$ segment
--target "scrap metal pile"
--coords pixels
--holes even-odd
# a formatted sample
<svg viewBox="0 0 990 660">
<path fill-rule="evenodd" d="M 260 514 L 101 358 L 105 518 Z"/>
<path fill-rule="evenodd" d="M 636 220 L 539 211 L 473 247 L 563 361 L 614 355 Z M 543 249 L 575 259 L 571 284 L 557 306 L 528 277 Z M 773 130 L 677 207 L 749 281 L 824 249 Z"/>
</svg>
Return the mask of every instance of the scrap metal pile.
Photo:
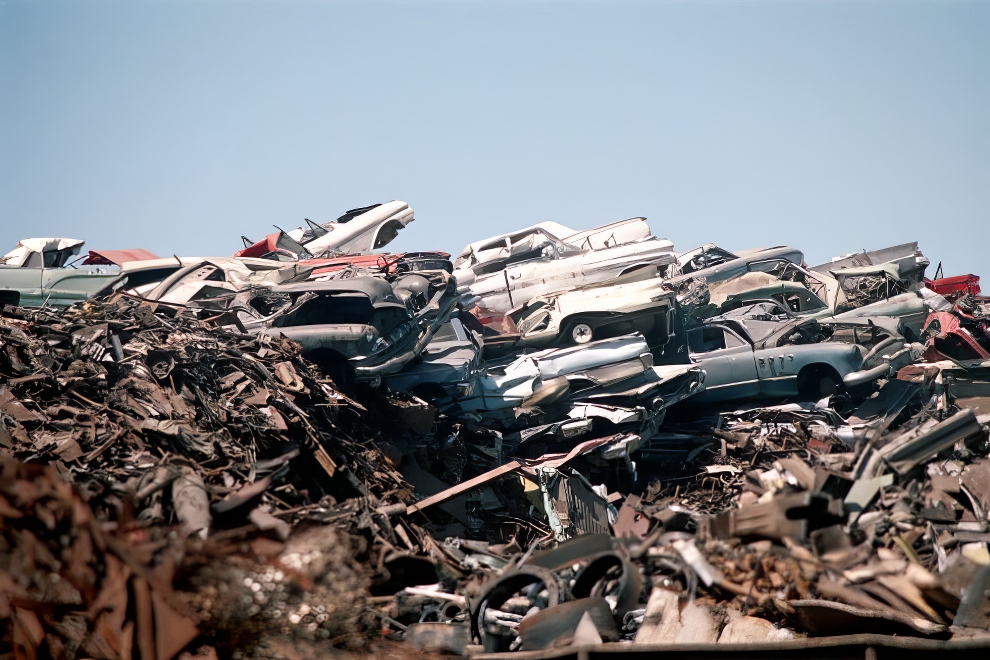
<svg viewBox="0 0 990 660">
<path fill-rule="evenodd" d="M 251 243 L 233 257 L 158 259 L 140 250 L 90 252 L 99 275 L 44 275 L 33 289 L 32 261 L 63 266 L 82 241 L 31 238 L 4 259 L 0 350 L 0 618 L 13 622 L 0 637 L 0 652 L 18 657 L 295 657 L 405 643 L 413 651 L 473 654 L 592 644 L 763 643 L 861 633 L 953 640 L 990 637 L 990 306 L 974 276 L 925 279 L 928 260 L 910 243 L 808 267 L 801 251 L 786 247 L 730 252 L 711 244 L 679 254 L 637 217 L 581 233 L 552 222 L 470 244 L 454 262 L 443 252 L 374 254 L 414 219 L 408 204 L 392 201 Z M 85 290 L 60 289 L 75 278 Z"/>
</svg>

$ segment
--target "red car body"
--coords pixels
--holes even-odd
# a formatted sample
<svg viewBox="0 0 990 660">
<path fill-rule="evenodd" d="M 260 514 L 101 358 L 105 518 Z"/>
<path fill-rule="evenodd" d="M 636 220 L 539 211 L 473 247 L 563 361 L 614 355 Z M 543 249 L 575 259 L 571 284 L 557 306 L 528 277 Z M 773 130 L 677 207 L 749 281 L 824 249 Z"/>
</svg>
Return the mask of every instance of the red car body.
<svg viewBox="0 0 990 660">
<path fill-rule="evenodd" d="M 969 274 L 958 276 L 942 278 L 934 280 L 926 280 L 925 285 L 931 290 L 947 298 L 956 298 L 966 294 L 973 296 L 981 296 L 980 277 L 976 275 Z"/>
</svg>

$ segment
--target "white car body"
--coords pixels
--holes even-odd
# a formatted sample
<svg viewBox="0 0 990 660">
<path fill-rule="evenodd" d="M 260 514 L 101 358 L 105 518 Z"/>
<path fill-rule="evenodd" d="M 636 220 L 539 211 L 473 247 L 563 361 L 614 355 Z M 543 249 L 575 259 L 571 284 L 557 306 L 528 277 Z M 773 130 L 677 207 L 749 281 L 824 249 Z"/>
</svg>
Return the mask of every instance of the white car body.
<svg viewBox="0 0 990 660">
<path fill-rule="evenodd" d="M 252 244 L 246 237 L 242 237 L 246 247 L 235 253 L 233 257 L 265 258 L 286 261 L 292 261 L 317 257 L 332 257 L 342 255 L 364 255 L 383 247 L 392 241 L 400 230 L 414 220 L 414 212 L 405 202 L 394 200 L 386 203 L 350 210 L 333 222 L 318 224 L 307 219 L 307 227 L 300 227 L 287 232 L 281 229 Z"/>
<path fill-rule="evenodd" d="M 742 250 L 732 253 L 711 243 L 677 255 L 676 264 L 669 269 L 666 278 L 669 283 L 676 285 L 702 276 L 709 285 L 738 277 L 751 272 L 766 272 L 777 271 L 789 264 L 801 265 L 803 261 L 803 253 L 799 250 L 786 246 L 780 246 Z"/>
<path fill-rule="evenodd" d="M 383 247 L 393 240 L 396 234 L 415 219 L 413 210 L 406 202 L 394 200 L 375 207 L 353 218 L 345 223 L 335 222 L 321 225 L 327 233 L 304 244 L 307 251 L 316 256 L 335 251 L 344 254 L 366 254 Z M 301 228 L 287 233 L 296 240 L 300 240 L 304 232 Z"/>
<path fill-rule="evenodd" d="M 578 337 L 560 336 L 561 343 L 579 344 L 604 337 L 597 333 L 601 327 L 613 325 L 626 319 L 642 326 L 612 334 L 626 334 L 635 330 L 644 335 L 656 331 L 665 336 L 673 335 L 674 313 L 673 305 L 674 293 L 663 289 L 663 280 L 655 276 L 636 281 L 585 287 L 534 298 L 521 311 L 510 314 L 520 334 L 515 348 L 545 344 L 557 340 L 560 333 L 584 330 Z M 661 329 L 652 327 L 659 321 L 663 321 Z M 576 321 L 580 321 L 581 328 L 572 327 Z M 661 315 L 657 320 L 653 315 Z"/>
<path fill-rule="evenodd" d="M 644 218 L 633 218 L 586 231 L 576 232 L 555 223 L 546 223 L 467 246 L 455 262 L 455 274 L 464 307 L 468 308 L 476 305 L 492 312 L 504 313 L 539 296 L 603 282 L 645 266 L 665 266 L 674 262 L 673 242 L 652 236 Z M 564 238 L 553 232 L 566 233 Z"/>
</svg>

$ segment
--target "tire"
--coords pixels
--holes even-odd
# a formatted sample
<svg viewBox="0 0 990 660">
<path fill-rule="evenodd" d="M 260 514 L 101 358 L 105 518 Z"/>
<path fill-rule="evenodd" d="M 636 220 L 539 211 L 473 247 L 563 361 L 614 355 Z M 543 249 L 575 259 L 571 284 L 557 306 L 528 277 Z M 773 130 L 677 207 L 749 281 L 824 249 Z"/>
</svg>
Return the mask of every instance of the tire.
<svg viewBox="0 0 990 660">
<path fill-rule="evenodd" d="M 819 393 L 822 397 L 831 396 L 837 392 L 839 384 L 830 374 L 825 374 L 819 381 Z"/>
<path fill-rule="evenodd" d="M 5 290 L 0 292 L 0 308 L 6 305 L 18 306 L 19 304 L 20 293 L 17 291 Z"/>
<path fill-rule="evenodd" d="M 602 597 L 606 594 L 599 591 L 600 583 L 613 568 L 621 569 L 615 609 L 615 616 L 620 619 L 629 611 L 636 608 L 642 589 L 642 578 L 636 566 L 616 552 L 606 552 L 592 558 L 576 575 L 571 586 L 571 595 L 576 599 L 596 597 Z"/>
<path fill-rule="evenodd" d="M 573 325 L 570 330 L 570 338 L 573 343 L 577 345 L 580 345 L 588 343 L 593 339 L 594 334 L 594 330 L 590 324 L 580 322 Z"/>
<path fill-rule="evenodd" d="M 478 636 L 487 652 L 507 652 L 514 635 L 507 636 L 491 634 L 484 622 L 485 611 L 490 608 L 498 610 L 513 594 L 530 585 L 541 584 L 546 587 L 548 597 L 546 610 L 570 599 L 570 595 L 565 585 L 558 581 L 555 575 L 549 570 L 532 566 L 523 566 L 515 571 L 495 579 L 482 588 L 481 593 L 472 606 L 471 616 L 473 633 Z"/>
<path fill-rule="evenodd" d="M 798 376 L 798 389 L 801 396 L 811 397 L 817 400 L 836 394 L 842 388 L 842 381 L 835 369 L 828 365 L 820 365 L 807 366 Z"/>
</svg>

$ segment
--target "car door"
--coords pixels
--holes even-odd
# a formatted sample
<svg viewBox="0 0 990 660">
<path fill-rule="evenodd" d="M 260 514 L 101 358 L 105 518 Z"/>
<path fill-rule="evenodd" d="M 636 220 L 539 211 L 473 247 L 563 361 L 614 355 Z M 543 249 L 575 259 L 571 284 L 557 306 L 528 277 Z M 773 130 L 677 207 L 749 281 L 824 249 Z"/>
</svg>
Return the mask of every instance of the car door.
<svg viewBox="0 0 990 660">
<path fill-rule="evenodd" d="M 758 395 L 760 391 L 760 385 L 754 360 L 752 346 L 729 328 L 715 324 L 692 329 L 688 333 L 688 343 L 691 358 L 705 370 L 705 391 L 700 395 L 703 400 L 726 400 Z"/>
<path fill-rule="evenodd" d="M 100 274 L 71 268 L 44 268 L 41 273 L 42 287 L 42 294 L 46 304 L 54 306 L 67 306 L 80 301 L 85 300 L 103 289 L 119 276 L 115 273 Z"/>
<path fill-rule="evenodd" d="M 563 252 L 550 243 L 542 246 L 540 256 L 507 267 L 504 272 L 513 307 L 526 304 L 536 297 L 559 291 L 565 291 L 587 283 L 587 279 L 583 278 L 580 270 L 582 254 L 578 252 Z"/>
</svg>

